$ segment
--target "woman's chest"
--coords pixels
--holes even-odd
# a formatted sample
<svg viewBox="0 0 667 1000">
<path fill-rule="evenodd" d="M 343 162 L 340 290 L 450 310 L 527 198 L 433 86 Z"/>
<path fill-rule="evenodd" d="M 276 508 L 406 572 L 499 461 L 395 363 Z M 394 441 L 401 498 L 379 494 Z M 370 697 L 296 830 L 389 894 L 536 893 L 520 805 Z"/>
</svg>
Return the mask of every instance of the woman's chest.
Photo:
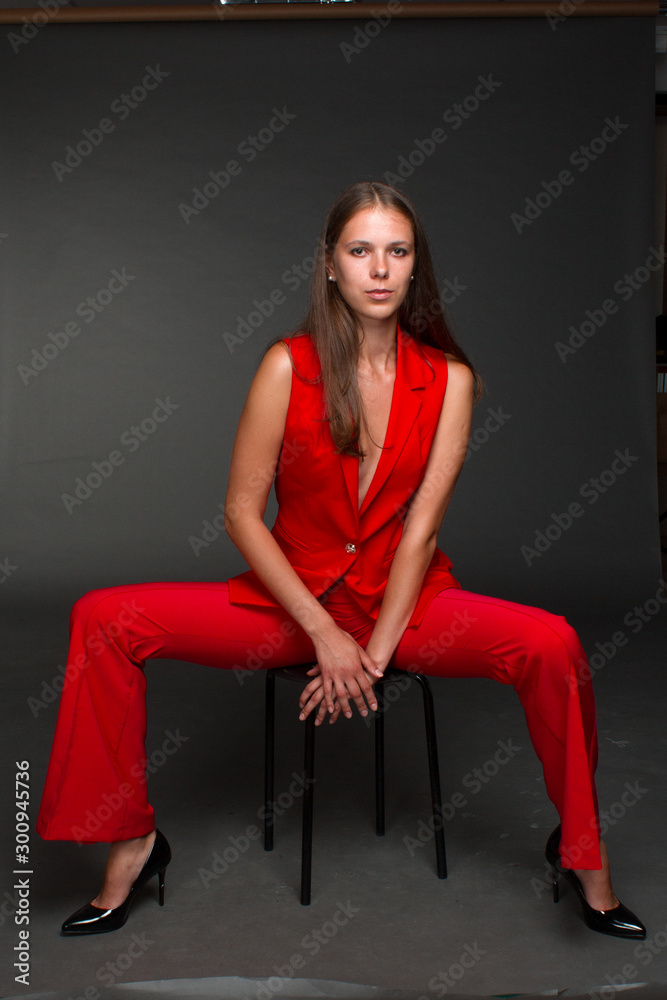
<svg viewBox="0 0 667 1000">
<path fill-rule="evenodd" d="M 379 380 L 360 380 L 359 385 L 361 408 L 360 439 L 360 448 L 364 457 L 359 461 L 358 488 L 358 505 L 361 506 L 377 468 L 385 446 L 392 405 L 395 376 Z"/>
</svg>

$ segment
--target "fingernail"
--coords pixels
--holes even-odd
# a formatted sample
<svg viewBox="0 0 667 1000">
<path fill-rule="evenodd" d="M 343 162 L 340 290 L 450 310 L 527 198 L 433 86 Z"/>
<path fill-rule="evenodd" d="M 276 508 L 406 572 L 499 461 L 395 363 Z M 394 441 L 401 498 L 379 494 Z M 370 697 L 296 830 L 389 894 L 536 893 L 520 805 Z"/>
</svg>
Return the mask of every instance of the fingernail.
<svg viewBox="0 0 667 1000">
<path fill-rule="evenodd" d="M 371 709 L 374 711 L 376 711 L 378 707 L 377 702 L 375 702 L 371 704 Z"/>
<path fill-rule="evenodd" d="M 362 710 L 361 715 L 363 716 L 361 717 L 366 717 L 368 714 L 367 710 Z"/>
<path fill-rule="evenodd" d="M 305 720 L 305 714 L 303 713 L 302 712 L 299 716 L 299 718 L 301 721 Z"/>
<path fill-rule="evenodd" d="M 344 713 L 346 718 L 348 718 L 348 719 L 352 717 L 352 713 L 349 711 Z"/>
</svg>

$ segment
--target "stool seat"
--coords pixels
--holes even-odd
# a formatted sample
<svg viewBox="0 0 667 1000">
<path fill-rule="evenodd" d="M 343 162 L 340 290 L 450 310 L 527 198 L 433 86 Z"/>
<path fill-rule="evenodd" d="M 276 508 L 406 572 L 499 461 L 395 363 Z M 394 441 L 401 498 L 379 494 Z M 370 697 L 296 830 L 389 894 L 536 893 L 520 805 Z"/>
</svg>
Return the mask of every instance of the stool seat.
<svg viewBox="0 0 667 1000">
<path fill-rule="evenodd" d="M 375 749 L 376 835 L 381 836 L 385 833 L 384 728 L 384 716 L 386 701 L 384 694 L 385 685 L 393 679 L 408 677 L 417 682 L 422 690 L 430 783 L 432 814 L 438 879 L 446 879 L 447 873 L 442 804 L 433 698 L 430 684 L 425 675 L 389 668 L 375 686 L 378 708 L 374 714 Z M 307 663 L 266 670 L 265 707 L 265 781 L 264 850 L 272 851 L 275 816 L 272 808 L 274 791 L 275 706 L 275 678 L 300 682 L 305 685 L 312 679 L 307 673 L 315 664 Z M 313 804 L 314 766 L 314 740 L 316 712 L 312 712 L 304 723 L 304 751 L 301 882 L 300 903 L 309 906 L 311 897 Z"/>
</svg>

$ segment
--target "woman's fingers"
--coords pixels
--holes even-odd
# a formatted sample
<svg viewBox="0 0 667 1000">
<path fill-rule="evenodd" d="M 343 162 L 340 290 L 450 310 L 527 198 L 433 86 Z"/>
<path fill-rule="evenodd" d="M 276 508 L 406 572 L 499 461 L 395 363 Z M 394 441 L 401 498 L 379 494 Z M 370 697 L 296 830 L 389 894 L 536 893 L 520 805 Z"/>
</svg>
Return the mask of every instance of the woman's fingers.
<svg viewBox="0 0 667 1000">
<path fill-rule="evenodd" d="M 300 720 L 304 720 L 314 711 L 318 711 L 315 720 L 315 725 L 321 725 L 325 717 L 329 716 L 331 721 L 335 721 L 340 713 L 340 708 L 336 703 L 333 713 L 328 713 L 326 702 L 324 696 L 322 687 L 312 693 L 312 695 L 304 700 L 305 688 L 300 699 Z"/>
<path fill-rule="evenodd" d="M 333 711 L 330 712 L 324 693 L 323 679 L 320 677 L 309 683 L 302 691 L 299 700 L 300 720 L 304 721 L 313 711 L 317 710 L 316 725 L 320 725 L 328 715 L 330 723 L 335 723 L 344 708 L 336 695 L 333 700 Z M 357 699 L 353 699 L 359 710 L 365 717 L 368 713 L 366 703 L 360 694 Z M 352 715 L 348 700 L 348 718 Z"/>
<path fill-rule="evenodd" d="M 299 698 L 300 707 L 303 707 L 315 692 L 322 691 L 323 695 L 322 679 L 318 677 L 303 688 Z"/>
<path fill-rule="evenodd" d="M 324 700 L 320 705 L 315 723 L 318 726 L 322 724 L 328 716 L 329 724 L 335 723 L 341 712 L 341 708 L 338 702 L 334 702 L 334 709 L 333 713 L 327 713 L 326 706 Z"/>
<path fill-rule="evenodd" d="M 334 681 L 329 673 L 325 673 L 323 676 L 323 684 L 324 696 L 326 704 L 326 711 L 333 714 L 334 708 L 335 693 L 334 688 Z"/>
<path fill-rule="evenodd" d="M 376 664 L 360 647 L 359 651 L 361 663 L 352 680 L 346 682 L 347 688 L 361 714 L 367 715 L 367 705 L 372 711 L 377 711 L 377 700 L 369 673 L 376 677 Z"/>
<path fill-rule="evenodd" d="M 308 684 L 303 690 L 299 698 L 300 718 L 303 722 L 313 709 L 321 704 L 324 705 L 324 711 L 326 711 L 326 703 L 324 700 L 324 693 L 321 678 L 319 678 Z"/>
<path fill-rule="evenodd" d="M 342 711 L 346 718 L 350 718 L 352 714 L 350 699 L 353 701 L 362 716 L 368 716 L 368 705 L 376 708 L 376 700 L 371 687 L 366 678 L 358 675 L 337 679 L 335 686 L 335 693 Z"/>
<path fill-rule="evenodd" d="M 336 703 L 333 713 L 329 715 L 329 724 L 335 723 L 340 714 L 341 710 L 340 705 Z"/>
<path fill-rule="evenodd" d="M 352 637 L 341 631 L 337 633 L 335 642 L 330 642 L 320 649 L 318 663 L 306 672 L 313 678 L 305 687 L 299 700 L 301 720 L 305 720 L 312 711 L 317 709 L 317 720 L 320 725 L 327 713 L 333 723 L 341 712 L 349 719 L 352 715 L 352 705 L 356 707 L 362 716 L 367 716 L 369 708 L 377 711 L 377 701 L 373 688 L 374 682 L 382 676 L 382 671 L 375 662 Z"/>
<path fill-rule="evenodd" d="M 319 705 L 315 719 L 315 726 L 321 726 L 327 717 L 328 717 L 330 725 L 331 724 L 335 723 L 340 714 L 341 710 L 340 706 L 336 701 L 333 713 L 328 713 L 326 703 L 322 697 Z"/>
</svg>

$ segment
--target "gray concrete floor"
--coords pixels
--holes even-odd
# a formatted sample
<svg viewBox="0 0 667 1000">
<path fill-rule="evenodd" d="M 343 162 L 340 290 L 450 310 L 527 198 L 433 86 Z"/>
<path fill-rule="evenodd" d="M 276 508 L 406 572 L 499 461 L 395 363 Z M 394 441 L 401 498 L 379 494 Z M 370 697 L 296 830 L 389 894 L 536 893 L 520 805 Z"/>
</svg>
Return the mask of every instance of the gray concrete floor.
<svg viewBox="0 0 667 1000">
<path fill-rule="evenodd" d="M 376 839 L 373 824 L 373 731 L 358 718 L 317 732 L 313 893 L 310 907 L 299 906 L 300 800 L 286 792 L 301 766 L 302 730 L 296 715 L 296 685 L 280 684 L 276 793 L 286 810 L 277 822 L 274 852 L 266 854 L 254 833 L 262 800 L 263 680 L 254 674 L 242 686 L 234 673 L 167 661 L 149 663 L 149 760 L 154 753 L 150 787 L 159 825 L 171 842 L 174 858 L 167 872 L 165 908 L 158 908 L 156 879 L 142 892 L 125 927 L 112 934 L 69 939 L 59 937 L 60 922 L 96 893 L 106 849 L 32 839 L 30 988 L 14 983 L 13 950 L 18 938 L 11 905 L 13 809 L 2 809 L 4 905 L 0 907 L 0 996 L 58 991 L 58 1000 L 156 994 L 149 981 L 209 980 L 222 998 L 224 983 L 248 981 L 236 994 L 259 1000 L 295 996 L 296 980 L 401 991 L 415 997 L 561 992 L 604 1000 L 612 984 L 667 983 L 667 910 L 665 890 L 665 644 L 667 612 L 661 611 L 596 672 L 600 746 L 598 780 L 601 808 L 610 812 L 607 839 L 617 894 L 647 923 L 645 944 L 605 937 L 585 928 L 574 893 L 566 889 L 555 907 L 545 875 L 543 845 L 557 821 L 529 741 L 521 709 L 513 691 L 485 680 L 434 680 L 444 801 L 457 803 L 446 826 L 449 878 L 437 880 L 432 842 L 420 843 L 430 809 L 421 701 L 416 689 L 402 693 L 386 713 L 387 833 Z M 67 608 L 12 612 L 3 640 L 6 680 L 1 774 L 9 804 L 16 760 L 30 760 L 35 816 L 57 711 L 55 701 L 32 713 L 28 698 L 43 699 L 43 683 L 51 681 L 65 656 Z M 582 620 L 569 616 L 589 651 L 609 638 L 617 619 Z M 503 766 L 491 765 L 501 742 L 518 749 Z M 166 734 L 179 732 L 182 744 L 174 754 L 160 753 Z M 320 987 L 319 995 L 346 995 L 344 986 Z M 628 785 L 637 791 L 634 805 L 620 804 Z M 471 775 L 486 767 L 488 779 L 477 788 Z M 228 858 L 226 871 L 216 871 L 216 855 Z M 194 995 L 192 983 L 181 995 Z"/>
</svg>

